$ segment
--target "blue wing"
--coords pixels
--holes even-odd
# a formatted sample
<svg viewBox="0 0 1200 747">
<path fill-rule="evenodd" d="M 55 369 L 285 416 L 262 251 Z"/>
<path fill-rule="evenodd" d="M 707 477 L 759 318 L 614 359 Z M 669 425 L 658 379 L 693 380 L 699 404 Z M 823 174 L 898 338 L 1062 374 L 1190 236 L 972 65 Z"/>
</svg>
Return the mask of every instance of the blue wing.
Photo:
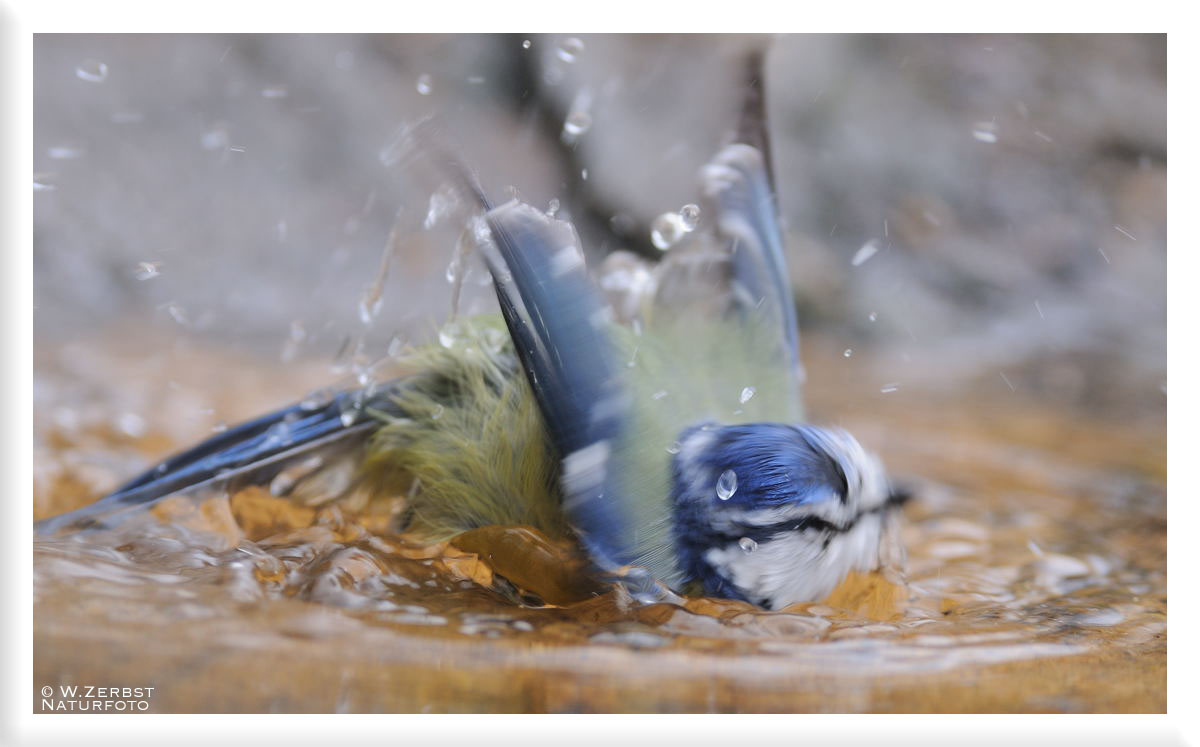
<svg viewBox="0 0 1200 747">
<path fill-rule="evenodd" d="M 342 392 L 326 404 L 316 407 L 297 404 L 239 425 L 163 461 L 94 503 L 72 512 L 38 522 L 35 527 L 39 533 L 52 533 L 66 527 L 91 525 L 110 515 L 205 485 L 238 481 L 249 482 L 267 482 L 288 464 L 301 457 L 361 443 L 379 424 L 373 420 L 354 423 L 342 417 L 352 406 L 353 392 Z"/>
<path fill-rule="evenodd" d="M 754 53 L 747 60 L 743 108 L 735 142 L 722 149 L 702 171 L 702 186 L 706 197 L 715 209 L 717 231 L 728 245 L 732 269 L 731 291 L 735 302 L 747 323 L 761 323 L 774 330 L 772 354 L 791 366 L 797 390 L 803 379 L 795 305 L 782 241 L 767 129 L 761 53 Z"/>
<path fill-rule="evenodd" d="M 554 220 L 525 204 L 510 202 L 485 213 L 495 252 L 487 247 L 484 253 L 492 273 L 502 313 L 552 439 L 563 460 L 564 511 L 598 566 L 609 572 L 632 562 L 630 517 L 623 501 L 615 498 L 609 463 L 614 441 L 620 434 L 628 418 L 629 400 L 609 331 L 610 309 L 588 275 L 577 236 L 570 223 Z"/>
</svg>

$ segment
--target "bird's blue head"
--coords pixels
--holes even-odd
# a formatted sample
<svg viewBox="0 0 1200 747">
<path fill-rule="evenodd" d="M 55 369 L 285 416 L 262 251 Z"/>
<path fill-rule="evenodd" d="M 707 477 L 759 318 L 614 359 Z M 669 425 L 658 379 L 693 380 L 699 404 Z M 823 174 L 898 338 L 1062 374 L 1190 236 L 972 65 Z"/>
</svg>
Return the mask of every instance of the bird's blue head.
<svg viewBox="0 0 1200 747">
<path fill-rule="evenodd" d="M 829 594 L 851 569 L 870 570 L 877 566 L 887 507 L 894 502 L 881 463 L 844 430 L 768 423 L 726 426 L 713 423 L 696 426 L 684 432 L 673 460 L 673 508 L 675 515 L 675 539 L 682 567 L 688 578 L 702 583 L 707 594 L 745 600 L 773 610 L 798 602 L 818 600 Z"/>
</svg>

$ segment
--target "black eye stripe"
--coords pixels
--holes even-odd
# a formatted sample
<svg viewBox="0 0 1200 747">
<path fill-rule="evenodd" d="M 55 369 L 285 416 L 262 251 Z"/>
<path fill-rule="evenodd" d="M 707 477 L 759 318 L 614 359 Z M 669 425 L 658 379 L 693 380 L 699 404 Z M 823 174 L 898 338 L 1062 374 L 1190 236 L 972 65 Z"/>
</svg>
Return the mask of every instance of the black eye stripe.
<svg viewBox="0 0 1200 747">
<path fill-rule="evenodd" d="M 743 538 L 748 538 L 758 543 L 768 542 L 780 535 L 798 531 L 815 530 L 826 534 L 828 539 L 834 535 L 847 533 L 853 530 L 861 519 L 871 514 L 879 513 L 894 507 L 893 505 L 885 504 L 858 513 L 844 524 L 837 524 L 816 516 L 810 516 L 762 525 L 738 523 L 731 529 L 713 533 L 714 545 L 735 542 Z"/>
</svg>

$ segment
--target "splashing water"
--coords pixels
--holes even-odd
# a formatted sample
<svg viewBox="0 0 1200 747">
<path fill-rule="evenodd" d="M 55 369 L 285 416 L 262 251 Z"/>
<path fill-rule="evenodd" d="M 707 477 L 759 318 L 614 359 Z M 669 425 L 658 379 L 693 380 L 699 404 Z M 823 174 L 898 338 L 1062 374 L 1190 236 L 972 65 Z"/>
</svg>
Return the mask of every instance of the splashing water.
<svg viewBox="0 0 1200 747">
<path fill-rule="evenodd" d="M 651 242 L 658 250 L 667 251 L 679 241 L 686 232 L 679 214 L 671 212 L 659 215 L 653 222 L 651 226 Z"/>
<path fill-rule="evenodd" d="M 558 58 L 564 62 L 573 63 L 584 50 L 585 46 L 581 40 L 575 37 L 568 37 L 560 42 L 555 51 Z"/>
<path fill-rule="evenodd" d="M 680 209 L 679 213 L 681 224 L 684 230 L 688 232 L 693 231 L 698 226 L 701 214 L 700 206 L 690 203 L 685 205 Z"/>
<path fill-rule="evenodd" d="M 87 82 L 97 83 L 101 83 L 105 81 L 108 75 L 109 71 L 107 64 L 93 59 L 87 59 L 81 63 L 76 67 L 75 72 L 76 77 Z"/>
</svg>

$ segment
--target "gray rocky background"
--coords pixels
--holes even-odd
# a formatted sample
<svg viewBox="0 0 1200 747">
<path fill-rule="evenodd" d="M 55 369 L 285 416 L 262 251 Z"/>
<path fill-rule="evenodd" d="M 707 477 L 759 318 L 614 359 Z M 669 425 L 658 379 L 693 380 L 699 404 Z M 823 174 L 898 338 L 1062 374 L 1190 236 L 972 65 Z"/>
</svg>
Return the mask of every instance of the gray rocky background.
<svg viewBox="0 0 1200 747">
<path fill-rule="evenodd" d="M 696 173 L 736 120 L 739 54 L 761 40 L 707 36 L 40 36 L 34 42 L 34 344 L 45 350 L 120 325 L 300 359 L 332 359 L 349 338 L 382 355 L 391 339 L 425 340 L 450 308 L 446 269 L 463 222 L 454 210 L 438 210 L 439 178 L 413 156 L 407 131 L 430 114 L 497 194 L 512 186 L 528 201 L 545 206 L 555 199 L 577 220 L 593 261 L 615 247 L 650 253 L 649 224 L 655 216 L 696 200 Z M 806 345 L 861 352 L 883 382 L 1031 393 L 1076 406 L 1120 413 L 1166 410 L 1166 39 L 1158 36 L 782 36 L 769 40 L 768 93 L 776 172 Z M 393 232 L 403 247 L 389 268 L 378 315 L 364 327 L 358 309 Z M 466 312 L 492 304 L 477 268 L 467 282 Z M 559 135 L 571 114 L 585 128 L 567 148 Z M 851 260 L 871 241 L 878 253 L 855 267 Z"/>
</svg>

